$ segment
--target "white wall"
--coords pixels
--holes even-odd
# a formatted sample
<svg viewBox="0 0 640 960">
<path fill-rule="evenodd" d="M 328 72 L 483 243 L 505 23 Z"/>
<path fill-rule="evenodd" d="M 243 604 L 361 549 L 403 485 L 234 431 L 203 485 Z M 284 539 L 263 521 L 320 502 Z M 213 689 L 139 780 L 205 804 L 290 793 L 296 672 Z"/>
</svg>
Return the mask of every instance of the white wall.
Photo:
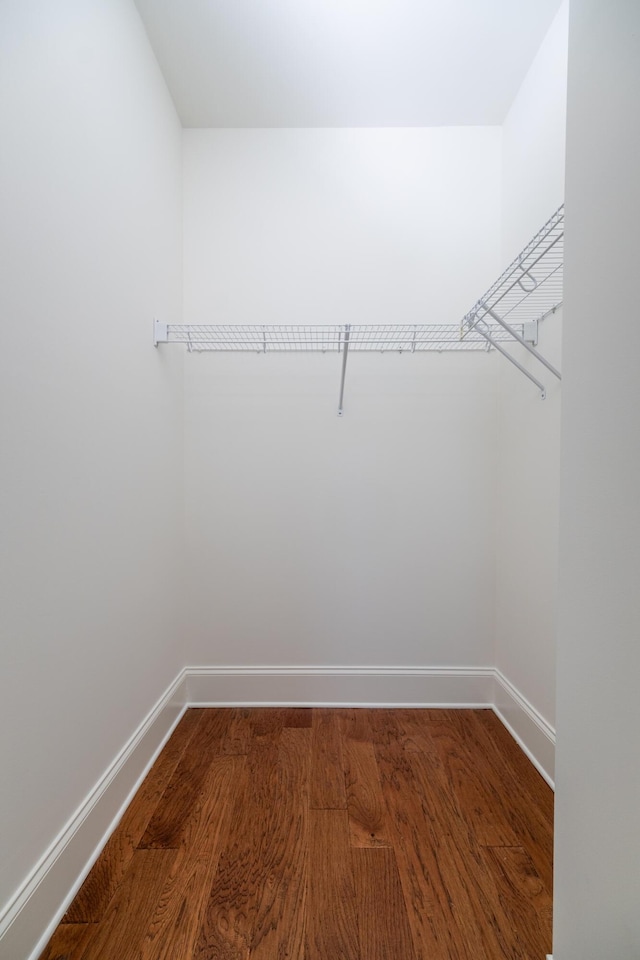
<svg viewBox="0 0 640 960">
<path fill-rule="evenodd" d="M 0 129 L 0 245 L 2 468 L 2 670 L 0 674 L 0 818 L 3 839 L 0 863 L 0 910 L 101 775 L 185 661 L 177 648 L 179 590 L 167 590 L 167 579 L 179 576 L 181 541 L 181 370 L 178 358 L 152 350 L 151 317 L 178 318 L 180 310 L 180 128 L 134 6 L 126 0 L 58 0 L 6 0 L 0 6 Z"/>
<path fill-rule="evenodd" d="M 506 362 L 501 362 L 498 416 L 498 474 L 496 630 L 495 665 L 551 726 L 555 719 L 555 641 L 556 637 L 560 432 L 560 384 L 522 348 L 517 347 L 510 352 L 547 386 L 547 398 L 542 402 L 536 387 Z M 507 266 L 564 200 L 568 3 L 564 1 L 504 123 L 503 134 L 502 227 L 503 267 Z M 539 351 L 561 369 L 561 311 L 539 325 Z M 517 727 L 518 717 L 506 716 Z M 504 701 L 505 711 L 510 711 L 508 699 Z"/>
<path fill-rule="evenodd" d="M 505 267 L 516 256 L 564 200 L 568 26 L 569 0 L 563 1 L 509 111 L 503 125 L 502 217 L 502 256 Z"/>
<path fill-rule="evenodd" d="M 555 960 L 595 960 L 640 957 L 640 831 L 637 824 L 640 807 L 640 699 L 637 692 L 640 673 L 640 390 L 638 376 L 640 333 L 637 317 L 640 130 L 640 6 L 632 0 L 571 0 L 567 140 L 567 215 L 561 481 L 558 676 L 558 726 L 554 948 Z"/>
<path fill-rule="evenodd" d="M 492 282 L 499 257 L 500 129 L 494 128 L 184 130 L 184 294 L 185 322 L 251 323 L 458 322 L 486 284 Z"/>
<path fill-rule="evenodd" d="M 340 363 L 339 356 L 225 355 L 187 356 L 185 368 L 186 511 L 195 652 L 201 663 L 490 665 L 494 627 L 495 357 L 482 355 L 350 356 L 344 419 L 336 416 Z M 496 273 L 499 260 L 500 130 L 499 129 L 186 131 L 184 141 L 184 301 L 186 322 L 457 322 Z"/>
</svg>

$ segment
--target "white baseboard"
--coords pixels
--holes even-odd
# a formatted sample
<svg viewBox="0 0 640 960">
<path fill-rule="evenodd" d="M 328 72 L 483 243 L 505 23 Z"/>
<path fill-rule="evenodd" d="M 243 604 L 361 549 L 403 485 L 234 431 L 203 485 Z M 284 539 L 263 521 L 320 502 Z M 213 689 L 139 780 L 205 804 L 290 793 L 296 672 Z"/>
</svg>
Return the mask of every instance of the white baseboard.
<svg viewBox="0 0 640 960">
<path fill-rule="evenodd" d="M 492 708 L 548 782 L 553 786 L 554 730 L 500 672 L 490 667 L 233 666 L 203 667 L 185 668 L 162 696 L 51 845 L 0 916 L 0 960 L 37 959 L 166 740 L 188 706 L 327 706 Z"/>
<path fill-rule="evenodd" d="M 445 707 L 491 706 L 493 702 L 493 668 L 429 667 L 295 666 L 207 667 L 191 667 L 186 670 L 187 698 L 190 705 L 207 706 L 292 706 Z"/>
<path fill-rule="evenodd" d="M 182 671 L 157 702 L 58 835 L 6 907 L 0 917 L 0 960 L 37 959 L 144 778 L 186 708 L 184 671 Z"/>
<path fill-rule="evenodd" d="M 495 686 L 493 702 L 494 711 L 550 786 L 554 789 L 555 745 L 555 730 L 504 675 L 497 668 L 494 672 L 495 678 Z"/>
</svg>

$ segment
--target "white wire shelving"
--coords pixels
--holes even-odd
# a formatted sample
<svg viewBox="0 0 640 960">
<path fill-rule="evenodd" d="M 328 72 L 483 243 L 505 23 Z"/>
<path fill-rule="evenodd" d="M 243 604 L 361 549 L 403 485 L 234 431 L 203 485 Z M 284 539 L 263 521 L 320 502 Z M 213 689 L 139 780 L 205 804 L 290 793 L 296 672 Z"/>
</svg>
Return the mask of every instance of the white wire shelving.
<svg viewBox="0 0 640 960">
<path fill-rule="evenodd" d="M 346 341 L 350 351 L 411 352 L 430 350 L 487 350 L 487 342 L 479 332 L 472 330 L 464 334 L 459 324 L 389 325 L 361 324 L 326 325 L 165 325 L 156 322 L 156 342 L 182 343 L 192 352 L 216 351 L 283 352 L 343 352 Z M 512 340 L 512 336 L 496 323 L 490 326 L 492 335 L 497 339 L 505 341 Z M 521 324 L 519 333 L 525 332 Z"/>
<path fill-rule="evenodd" d="M 560 208 L 501 276 L 476 303 L 459 324 L 429 324 L 255 325 L 173 324 L 154 321 L 154 345 L 165 343 L 184 344 L 190 352 L 333 352 L 342 354 L 342 369 L 338 415 L 342 416 L 347 357 L 349 353 L 365 351 L 411 353 L 430 351 L 499 351 L 540 389 L 542 398 L 546 395 L 545 386 L 506 349 L 506 344 L 518 342 L 559 379 L 560 372 L 536 350 L 538 322 L 556 311 L 562 302 L 562 287 L 564 208 Z"/>
<path fill-rule="evenodd" d="M 490 345 L 500 352 L 540 389 L 542 398 L 546 396 L 545 386 L 510 354 L 494 337 L 492 327 L 496 324 L 522 345 L 557 378 L 561 379 L 561 373 L 535 349 L 538 322 L 553 314 L 563 302 L 564 225 L 564 205 L 562 205 L 498 279 L 486 292 L 463 319 L 461 326 L 463 336 L 478 334 Z M 520 324 L 524 329 L 525 336 L 517 329 Z"/>
</svg>

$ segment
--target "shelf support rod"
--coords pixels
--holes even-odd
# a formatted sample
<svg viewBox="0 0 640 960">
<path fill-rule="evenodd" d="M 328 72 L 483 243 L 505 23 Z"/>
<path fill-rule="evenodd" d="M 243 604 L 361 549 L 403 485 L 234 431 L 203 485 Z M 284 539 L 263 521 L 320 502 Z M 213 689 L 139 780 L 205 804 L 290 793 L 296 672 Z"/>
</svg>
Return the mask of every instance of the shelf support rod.
<svg viewBox="0 0 640 960">
<path fill-rule="evenodd" d="M 560 371 L 556 368 L 548 361 L 529 343 L 513 328 L 496 313 L 492 308 L 488 307 L 480 300 L 481 305 L 492 318 L 502 327 L 507 331 L 556 377 L 560 380 L 562 379 Z"/>
<path fill-rule="evenodd" d="M 343 416 L 343 404 L 345 380 L 347 362 L 350 334 L 350 324 L 345 324 L 342 366 L 338 414 L 339 418 Z"/>
<path fill-rule="evenodd" d="M 475 328 L 480 335 L 508 360 L 515 366 L 529 379 L 536 385 L 541 392 L 541 398 L 546 399 L 546 387 L 538 380 L 488 333 L 482 329 L 480 325 L 476 325 Z"/>
</svg>

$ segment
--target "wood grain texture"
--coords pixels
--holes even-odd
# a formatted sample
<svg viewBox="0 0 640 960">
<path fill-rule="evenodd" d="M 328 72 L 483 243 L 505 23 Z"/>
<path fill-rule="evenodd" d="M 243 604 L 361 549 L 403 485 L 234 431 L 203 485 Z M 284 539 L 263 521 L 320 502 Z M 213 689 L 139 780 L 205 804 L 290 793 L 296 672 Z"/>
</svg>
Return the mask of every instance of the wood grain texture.
<svg viewBox="0 0 640 960">
<path fill-rule="evenodd" d="M 63 923 L 78 923 L 97 922 L 102 919 L 110 901 L 127 870 L 134 853 L 179 762 L 199 725 L 205 719 L 205 710 L 191 709 L 186 712 L 143 782 L 63 918 Z"/>
<path fill-rule="evenodd" d="M 232 708 L 230 712 L 230 720 L 227 735 L 223 738 L 221 746 L 221 752 L 225 754 L 234 755 L 246 755 L 248 751 L 252 736 L 251 719 L 251 710 L 247 708 Z"/>
<path fill-rule="evenodd" d="M 386 806 L 382 792 L 373 744 L 369 742 L 347 740 L 342 744 L 345 775 L 345 783 L 351 847 L 363 847 L 390 846 L 386 824 Z"/>
<path fill-rule="evenodd" d="M 276 957 L 291 960 L 303 960 L 307 885 L 309 813 L 309 776 L 311 731 L 306 721 L 284 728 L 279 747 L 277 776 L 273 785 L 272 805 L 266 825 L 269 836 L 269 847 L 264 856 L 265 868 L 261 879 L 262 887 L 256 899 L 256 910 L 249 954 L 251 960 L 272 960 Z"/>
<path fill-rule="evenodd" d="M 483 952 L 483 940 L 475 932 L 475 916 L 469 909 L 469 899 L 455 874 L 450 876 L 451 867 L 444 841 L 452 832 L 466 840 L 464 828 L 453 805 L 443 805 L 441 788 L 434 783 L 437 777 L 427 761 L 418 753 L 405 754 L 399 741 L 391 747 L 377 749 L 383 791 L 387 803 L 399 873 L 417 957 L 441 960 L 461 960 L 492 956 Z M 459 917 L 471 916 L 472 924 L 468 931 L 461 925 Z"/>
<path fill-rule="evenodd" d="M 253 738 L 270 738 L 275 741 L 279 740 L 284 724 L 284 710 L 280 708 L 258 708 L 251 711 L 251 729 Z"/>
<path fill-rule="evenodd" d="M 552 897 L 536 870 L 530 857 L 523 848 L 490 848 L 482 851 L 482 864 L 494 881 L 496 897 L 499 899 L 509 924 L 510 937 L 514 940 L 513 953 L 523 956 L 536 955 L 544 957 L 548 950 L 552 932 Z"/>
<path fill-rule="evenodd" d="M 356 848 L 352 852 L 352 860 L 359 925 L 361 956 L 367 960 L 390 960 L 395 957 L 404 960 L 417 960 L 411 935 L 406 907 L 400 882 L 395 854 L 390 848 Z"/>
<path fill-rule="evenodd" d="M 221 848 L 227 840 L 232 811 L 246 759 L 240 756 L 220 756 L 213 761 L 201 795 L 182 833 L 182 843 L 159 899 L 156 910 L 142 946 L 140 960 L 171 960 L 192 955 L 201 927 L 208 893 L 217 869 Z"/>
<path fill-rule="evenodd" d="M 139 844 L 140 848 L 175 849 L 181 845 L 181 835 L 190 812 L 197 800 L 214 758 L 221 754 L 223 741 L 227 736 L 231 715 L 228 709 L 207 709 L 191 739 L 191 749 L 183 754 L 164 792 L 156 810 Z"/>
<path fill-rule="evenodd" d="M 282 717 L 283 727 L 288 728 L 310 728 L 312 725 L 312 708 L 290 708 L 282 710 Z"/>
<path fill-rule="evenodd" d="M 477 730 L 481 729 L 483 733 L 482 743 L 497 763 L 499 769 L 508 768 L 530 800 L 545 818 L 552 822 L 554 810 L 554 794 L 542 776 L 534 766 L 492 709 L 470 711 L 468 719 L 470 725 Z"/>
<path fill-rule="evenodd" d="M 338 723 L 341 735 L 345 739 L 370 742 L 375 728 L 374 721 L 378 713 L 387 715 L 389 711 L 376 711 L 354 708 L 337 708 L 333 713 Z"/>
<path fill-rule="evenodd" d="M 247 769 L 241 800 L 236 806 L 229 833 L 209 895 L 199 938 L 193 956 L 199 960 L 212 957 L 238 960 L 242 958 L 301 957 L 305 913 L 308 787 L 311 730 L 302 728 L 282 728 L 278 739 L 254 744 L 247 757 Z"/>
<path fill-rule="evenodd" d="M 342 751 L 342 742 L 336 714 L 329 710 L 314 710 L 313 718 L 311 758 L 311 776 L 310 805 L 312 809 L 346 809 L 346 795 Z"/>
<path fill-rule="evenodd" d="M 39 960 L 81 960 L 83 950 L 96 928 L 94 924 L 60 923 Z"/>
<path fill-rule="evenodd" d="M 484 756 L 478 749 L 478 742 L 467 722 L 461 727 L 457 724 L 456 711 L 440 710 L 429 712 L 429 725 L 431 738 L 439 752 L 448 787 L 455 800 L 461 817 L 467 825 L 468 831 L 477 844 L 491 846 L 518 846 L 518 837 L 511 825 L 507 799 L 494 779 L 488 775 Z"/>
<path fill-rule="evenodd" d="M 525 849 L 549 892 L 553 890 L 553 792 L 492 711 L 473 711 L 468 720 L 469 728 L 473 733 L 477 749 L 483 754 L 486 776 L 491 778 L 503 795 L 508 798 L 507 814 L 518 840 L 518 844 Z"/>
<path fill-rule="evenodd" d="M 121 960 L 139 960 L 141 944 L 152 921 L 163 889 L 176 856 L 176 850 L 136 850 L 126 875 L 117 890 L 102 921 L 95 925 L 95 931 L 82 951 L 79 960 L 105 960 L 112 957 Z"/>
<path fill-rule="evenodd" d="M 296 960 L 536 960 L 551 951 L 552 792 L 489 710 L 235 709 L 188 711 L 144 782 L 66 917 L 91 917 L 93 922 L 61 924 L 41 960 Z"/>
<path fill-rule="evenodd" d="M 365 959 L 360 950 L 357 908 L 350 854 L 348 820 L 346 810 L 319 809 L 310 811 L 309 862 L 305 960 L 356 960 Z"/>
</svg>

